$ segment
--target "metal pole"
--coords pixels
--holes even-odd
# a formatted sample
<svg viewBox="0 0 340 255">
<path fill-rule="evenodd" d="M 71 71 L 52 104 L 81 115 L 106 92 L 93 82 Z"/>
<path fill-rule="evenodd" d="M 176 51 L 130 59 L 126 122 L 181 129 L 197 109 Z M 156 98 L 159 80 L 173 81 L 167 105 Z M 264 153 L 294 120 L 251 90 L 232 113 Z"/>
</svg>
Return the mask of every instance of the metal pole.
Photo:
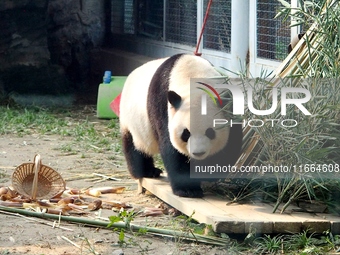
<svg viewBox="0 0 340 255">
<path fill-rule="evenodd" d="M 203 0 L 197 0 L 197 38 L 196 42 L 200 41 L 199 40 L 200 35 L 203 24 L 203 18 L 204 20 L 203 11 Z M 198 52 L 202 53 L 204 36 L 203 37 L 198 49 Z"/>
<path fill-rule="evenodd" d="M 249 49 L 249 0 L 232 0 L 231 11 L 231 67 L 231 71 L 236 72 L 244 71 L 245 67 L 248 62 L 247 57 Z"/>
</svg>

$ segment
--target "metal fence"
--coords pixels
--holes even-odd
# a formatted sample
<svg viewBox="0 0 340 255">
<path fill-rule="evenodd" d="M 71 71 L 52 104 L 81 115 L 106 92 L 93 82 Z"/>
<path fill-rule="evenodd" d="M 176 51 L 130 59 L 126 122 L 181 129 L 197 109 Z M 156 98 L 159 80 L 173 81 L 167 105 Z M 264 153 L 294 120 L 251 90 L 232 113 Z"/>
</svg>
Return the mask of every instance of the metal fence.
<svg viewBox="0 0 340 255">
<path fill-rule="evenodd" d="M 274 60 L 283 60 L 287 55 L 287 46 L 289 45 L 291 32 L 289 25 L 290 25 L 289 21 L 284 21 L 280 19 L 275 19 L 276 14 L 278 13 L 278 9 L 282 6 L 278 1 L 262 0 L 257 0 L 257 57 Z"/>
<path fill-rule="evenodd" d="M 196 0 L 167 0 L 166 3 L 165 29 L 165 41 L 178 43 L 193 46 L 196 44 L 197 36 L 196 32 L 197 30 L 197 5 Z"/>
<path fill-rule="evenodd" d="M 217 50 L 224 52 L 230 52 L 231 32 L 231 0 L 214 0 L 210 10 L 208 19 L 205 30 L 203 41 L 203 47 L 207 49 Z M 204 0 L 204 12 L 206 11 L 206 7 L 208 4 L 208 0 Z"/>
<path fill-rule="evenodd" d="M 164 11 L 164 6 L 163 1 L 150 1 L 142 0 L 144 1 L 139 1 L 137 17 L 136 19 L 138 28 L 137 29 L 137 33 L 141 36 L 143 36 L 157 40 L 163 40 L 163 27 L 164 19 L 163 21 Z"/>
<path fill-rule="evenodd" d="M 187 46 L 195 46 L 202 20 L 197 20 L 203 17 L 209 0 L 161 0 L 157 1 L 147 0 L 112 0 L 112 15 L 111 19 L 112 23 L 111 31 L 115 34 L 132 34 L 141 38 L 148 38 L 156 41 L 165 43 L 169 42 Z M 256 57 L 271 60 L 283 60 L 287 55 L 287 46 L 289 45 L 291 32 L 289 25 L 289 21 L 284 21 L 274 18 L 281 4 L 279 2 L 270 0 L 257 0 L 254 10 L 249 11 L 256 13 L 256 24 L 249 24 L 256 27 Z M 217 52 L 231 52 L 231 32 L 232 0 L 213 0 L 202 43 L 204 49 L 213 50 Z M 198 15 L 201 11 L 203 15 Z M 243 15 L 249 15 L 248 12 Z"/>
</svg>

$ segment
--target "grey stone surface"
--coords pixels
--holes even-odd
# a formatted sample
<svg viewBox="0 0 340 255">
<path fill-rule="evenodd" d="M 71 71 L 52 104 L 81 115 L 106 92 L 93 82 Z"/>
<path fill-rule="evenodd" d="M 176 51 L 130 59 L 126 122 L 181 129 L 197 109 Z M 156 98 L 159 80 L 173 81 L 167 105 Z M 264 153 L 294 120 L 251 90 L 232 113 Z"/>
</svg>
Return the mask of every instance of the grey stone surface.
<svg viewBox="0 0 340 255">
<path fill-rule="evenodd" d="M 58 94 L 70 91 L 70 88 L 74 90 L 87 90 L 90 66 L 90 51 L 102 45 L 105 33 L 105 19 L 104 0 L 81 0 L 77 1 L 61 0 L 1 0 L 0 5 L 0 22 L 1 26 L 0 35 L 0 92 L 35 93 L 41 93 Z"/>
</svg>

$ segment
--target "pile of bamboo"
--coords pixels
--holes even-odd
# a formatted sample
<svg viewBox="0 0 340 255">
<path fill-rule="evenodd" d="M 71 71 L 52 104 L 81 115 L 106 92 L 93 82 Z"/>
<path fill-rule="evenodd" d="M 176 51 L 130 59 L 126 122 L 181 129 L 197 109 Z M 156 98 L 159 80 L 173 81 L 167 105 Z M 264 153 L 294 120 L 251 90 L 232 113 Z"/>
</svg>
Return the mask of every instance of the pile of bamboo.
<svg viewBox="0 0 340 255">
<path fill-rule="evenodd" d="M 327 66 L 327 55 L 325 58 L 325 50 L 322 48 L 325 47 L 325 41 L 329 41 L 329 35 L 330 31 L 326 30 L 338 30 L 332 23 L 328 24 L 322 21 L 329 19 L 329 10 L 334 10 L 339 8 L 339 1 L 335 0 L 327 0 L 318 16 L 318 20 L 321 21 L 322 25 L 318 22 L 313 23 L 296 45 L 287 57 L 277 69 L 274 74 L 277 82 L 280 82 L 281 78 L 292 77 L 300 77 L 304 78 L 311 77 L 323 77 L 322 69 L 320 72 L 320 62 L 323 63 L 325 68 L 335 68 L 334 59 L 332 65 Z M 237 163 L 236 162 L 237 167 L 255 165 L 259 164 L 261 157 L 261 149 L 263 145 L 259 135 L 251 128 L 247 126 L 244 130 L 243 146 L 242 153 Z M 325 76 L 330 73 L 328 69 L 328 72 L 323 72 L 327 74 Z M 274 81 L 273 85 L 276 85 Z"/>
</svg>

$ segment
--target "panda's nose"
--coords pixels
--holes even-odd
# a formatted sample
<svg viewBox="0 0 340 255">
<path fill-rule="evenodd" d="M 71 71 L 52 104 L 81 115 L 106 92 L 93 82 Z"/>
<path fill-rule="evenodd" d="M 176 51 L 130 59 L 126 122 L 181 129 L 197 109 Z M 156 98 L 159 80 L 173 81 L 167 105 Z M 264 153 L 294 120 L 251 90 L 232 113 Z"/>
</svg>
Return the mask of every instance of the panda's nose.
<svg viewBox="0 0 340 255">
<path fill-rule="evenodd" d="M 194 152 L 193 155 L 197 157 L 200 157 L 206 153 L 204 152 Z"/>
</svg>

